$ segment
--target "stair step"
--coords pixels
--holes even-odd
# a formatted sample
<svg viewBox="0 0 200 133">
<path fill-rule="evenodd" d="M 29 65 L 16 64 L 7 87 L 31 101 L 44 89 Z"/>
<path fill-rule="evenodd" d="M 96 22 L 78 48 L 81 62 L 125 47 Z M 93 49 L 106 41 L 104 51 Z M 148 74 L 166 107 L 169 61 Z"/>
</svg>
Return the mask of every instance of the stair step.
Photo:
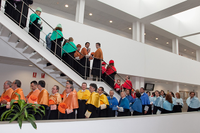
<svg viewBox="0 0 200 133">
<path fill-rule="evenodd" d="M 53 71 L 55 72 L 50 72 L 50 74 L 61 74 L 61 71 Z"/>
<path fill-rule="evenodd" d="M 55 77 L 58 79 L 68 79 L 68 76 L 61 76 L 59 77 Z"/>
<path fill-rule="evenodd" d="M 56 67 L 52 65 L 48 66 L 47 66 L 42 69 L 54 69 Z"/>
<path fill-rule="evenodd" d="M 10 38 L 9 38 L 8 42 L 11 42 L 16 43 L 18 41 L 18 37 L 14 34 L 11 34 Z"/>
<path fill-rule="evenodd" d="M 47 64 L 49 62 L 47 60 L 43 59 L 41 59 L 41 60 L 36 63 L 39 64 Z"/>
<path fill-rule="evenodd" d="M 5 27 L 3 27 L 3 28 L 0 35 L 3 36 L 8 37 L 9 36 L 11 32 Z"/>
<path fill-rule="evenodd" d="M 34 50 L 30 47 L 29 46 L 22 52 L 25 53 L 30 54 L 34 52 Z"/>
<path fill-rule="evenodd" d="M 32 59 L 37 59 L 41 58 L 41 55 L 40 54 L 36 52 L 37 53 L 35 53 L 31 56 L 29 57 Z"/>
<path fill-rule="evenodd" d="M 22 48 L 22 49 L 26 47 L 27 46 L 26 43 L 24 43 L 21 39 L 20 41 L 16 46 L 16 48 Z"/>
</svg>

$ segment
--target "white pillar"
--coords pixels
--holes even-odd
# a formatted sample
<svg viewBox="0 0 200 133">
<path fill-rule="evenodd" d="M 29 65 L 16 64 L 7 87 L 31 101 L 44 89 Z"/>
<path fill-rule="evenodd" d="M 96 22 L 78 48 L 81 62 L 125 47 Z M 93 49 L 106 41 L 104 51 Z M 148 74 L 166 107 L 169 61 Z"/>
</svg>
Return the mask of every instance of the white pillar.
<svg viewBox="0 0 200 133">
<path fill-rule="evenodd" d="M 175 92 L 179 92 L 179 87 L 180 89 L 179 84 L 180 83 L 174 83 L 173 86 L 173 91 Z"/>
<path fill-rule="evenodd" d="M 81 23 L 85 22 L 84 21 L 84 17 L 85 7 L 85 0 L 77 0 L 76 12 L 75 21 Z"/>
<path fill-rule="evenodd" d="M 140 42 L 145 43 L 145 34 L 144 36 L 145 30 L 145 25 L 137 21 L 138 22 L 134 22 L 132 25 L 132 39 L 137 41 Z"/>
<path fill-rule="evenodd" d="M 140 42 L 145 43 L 145 25 L 141 23 L 140 26 Z"/>
<path fill-rule="evenodd" d="M 196 60 L 200 62 L 200 50 L 196 50 Z"/>
<path fill-rule="evenodd" d="M 130 77 L 130 79 L 132 83 L 134 89 L 136 90 L 137 89 L 141 89 L 139 88 L 144 87 L 144 78 L 136 77 Z"/>
<path fill-rule="evenodd" d="M 173 39 L 172 42 L 172 52 L 176 54 L 179 54 L 179 43 L 178 39 Z"/>
</svg>

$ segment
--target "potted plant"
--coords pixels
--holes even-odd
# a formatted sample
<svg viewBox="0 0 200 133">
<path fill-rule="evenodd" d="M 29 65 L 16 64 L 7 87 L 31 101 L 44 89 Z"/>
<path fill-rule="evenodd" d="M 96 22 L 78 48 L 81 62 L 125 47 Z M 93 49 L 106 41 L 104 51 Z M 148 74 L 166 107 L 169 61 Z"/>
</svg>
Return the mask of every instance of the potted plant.
<svg viewBox="0 0 200 133">
<path fill-rule="evenodd" d="M 18 95 L 18 99 L 20 100 L 14 100 L 14 99 L 10 101 L 10 109 L 4 112 L 1 116 L 1 121 L 8 121 L 9 119 L 9 123 L 14 122 L 12 121 L 17 121 L 21 130 L 23 121 L 27 121 L 31 123 L 34 128 L 37 129 L 37 126 L 35 122 L 34 123 L 35 119 L 34 115 L 37 113 L 41 115 L 39 116 L 45 115 L 45 108 L 42 106 L 38 104 L 34 104 L 30 103 L 28 104 L 23 100 L 22 100 L 20 95 L 17 92 L 16 95 Z"/>
</svg>

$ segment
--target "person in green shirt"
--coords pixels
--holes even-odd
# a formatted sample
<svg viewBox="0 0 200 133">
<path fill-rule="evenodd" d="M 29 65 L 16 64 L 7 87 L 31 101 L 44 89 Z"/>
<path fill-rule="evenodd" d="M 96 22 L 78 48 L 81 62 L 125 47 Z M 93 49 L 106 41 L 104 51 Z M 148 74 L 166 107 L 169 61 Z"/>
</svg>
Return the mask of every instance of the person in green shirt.
<svg viewBox="0 0 200 133">
<path fill-rule="evenodd" d="M 76 52 L 77 48 L 75 44 L 72 42 L 74 41 L 72 37 L 70 37 L 68 43 L 67 41 L 64 45 L 63 43 L 62 52 L 62 56 L 64 57 L 62 57 L 67 64 L 68 65 L 72 68 L 74 68 L 74 61 L 75 63 L 74 53 Z"/>
<path fill-rule="evenodd" d="M 63 40 L 62 25 L 60 24 L 58 24 L 54 30 L 51 36 L 51 53 L 56 55 L 60 60 L 61 58 L 61 45 Z"/>
<path fill-rule="evenodd" d="M 31 35 L 35 40 L 39 42 L 40 36 L 40 31 L 42 30 L 42 26 L 40 25 L 42 25 L 42 21 L 41 21 L 40 17 L 42 10 L 39 6 L 37 9 L 36 7 L 36 12 L 30 15 L 29 30 L 29 35 Z"/>
</svg>

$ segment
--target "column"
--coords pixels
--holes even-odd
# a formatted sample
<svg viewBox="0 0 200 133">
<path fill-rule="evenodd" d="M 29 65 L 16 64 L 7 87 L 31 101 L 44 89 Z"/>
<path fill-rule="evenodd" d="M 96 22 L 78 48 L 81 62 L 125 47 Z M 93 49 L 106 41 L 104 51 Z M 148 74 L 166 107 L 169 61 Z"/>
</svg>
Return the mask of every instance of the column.
<svg viewBox="0 0 200 133">
<path fill-rule="evenodd" d="M 77 0 L 76 12 L 75 19 L 76 22 L 83 23 L 84 22 L 84 18 L 85 6 L 85 0 Z"/>
<path fill-rule="evenodd" d="M 200 50 L 196 50 L 196 60 L 200 62 Z"/>
<path fill-rule="evenodd" d="M 173 92 L 176 93 L 174 92 L 179 92 L 179 87 L 180 89 L 179 84 L 180 83 L 174 83 L 173 86 Z"/>
<path fill-rule="evenodd" d="M 145 25 L 137 21 L 138 22 L 134 22 L 132 25 L 132 39 L 137 41 L 140 42 L 145 43 Z"/>
<path fill-rule="evenodd" d="M 178 39 L 173 39 L 172 42 L 172 52 L 179 55 L 179 43 Z"/>
<path fill-rule="evenodd" d="M 139 88 L 144 87 L 144 78 L 136 77 L 130 77 L 130 79 L 132 83 L 134 89 L 136 90 L 137 89 L 141 89 Z"/>
</svg>

